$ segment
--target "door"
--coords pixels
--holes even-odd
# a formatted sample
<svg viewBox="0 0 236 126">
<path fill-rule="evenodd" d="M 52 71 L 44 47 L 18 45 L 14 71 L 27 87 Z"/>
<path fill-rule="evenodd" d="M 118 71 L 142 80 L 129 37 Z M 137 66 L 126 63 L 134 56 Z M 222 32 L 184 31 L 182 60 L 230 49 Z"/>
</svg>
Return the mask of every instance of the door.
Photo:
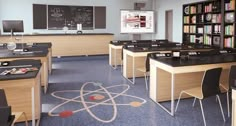
<svg viewBox="0 0 236 126">
<path fill-rule="evenodd" d="M 165 12 L 165 18 L 166 16 L 165 20 L 166 18 L 165 31 L 165 35 L 166 39 L 170 40 L 168 41 L 173 41 L 173 10 L 169 10 Z"/>
</svg>

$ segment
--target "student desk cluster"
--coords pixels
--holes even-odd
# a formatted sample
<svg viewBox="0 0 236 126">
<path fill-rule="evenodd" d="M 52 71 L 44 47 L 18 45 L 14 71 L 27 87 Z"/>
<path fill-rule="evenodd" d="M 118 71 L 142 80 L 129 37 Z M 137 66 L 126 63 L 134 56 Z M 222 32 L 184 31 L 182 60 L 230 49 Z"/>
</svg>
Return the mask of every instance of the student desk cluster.
<svg viewBox="0 0 236 126">
<path fill-rule="evenodd" d="M 51 64 L 51 54 L 52 52 L 51 47 L 51 43 L 34 43 L 30 44 L 22 43 L 16 43 L 16 49 L 12 50 L 7 50 L 7 43 L 3 43 L 0 47 L 0 87 L 5 90 L 8 102 L 11 107 L 12 105 L 12 111 L 16 111 L 25 112 L 27 116 L 28 120 L 32 120 L 32 126 L 39 125 L 41 109 L 41 86 L 44 86 L 44 92 L 46 93 L 48 85 L 48 74 L 50 74 L 52 69 Z M 25 120 L 20 118 L 17 123 Z M 36 69 L 31 69 L 32 67 Z M 36 120 L 38 120 L 36 125 Z"/>
<path fill-rule="evenodd" d="M 236 65 L 236 50 L 221 50 L 217 48 L 212 47 L 199 44 L 191 44 L 187 45 L 163 40 L 160 41 L 156 40 L 150 40 L 148 41 L 135 42 L 129 41 L 112 41 L 109 46 L 109 63 L 112 67 L 116 68 L 117 65 L 123 65 L 123 76 L 127 79 L 133 84 L 135 84 L 135 78 L 144 76 L 144 74 L 136 70 L 138 69 L 136 68 L 145 67 L 146 63 L 147 54 L 153 54 L 149 61 L 150 71 L 149 93 L 149 97 L 168 113 L 173 116 L 174 114 L 175 101 L 178 97 L 180 92 L 185 89 L 191 88 L 200 84 L 204 73 L 207 69 L 218 67 L 222 67 L 223 69 L 221 76 L 220 81 L 224 86 L 229 87 L 228 81 L 230 68 L 232 65 Z M 236 93 L 236 86 L 232 86 L 232 97 L 233 101 L 232 120 L 232 124 L 235 124 Z M 165 101 L 170 101 L 171 106 L 168 109 L 161 104 Z M 179 58 L 173 57 L 173 52 L 178 51 L 181 56 Z M 190 97 L 186 95 L 182 98 Z"/>
</svg>

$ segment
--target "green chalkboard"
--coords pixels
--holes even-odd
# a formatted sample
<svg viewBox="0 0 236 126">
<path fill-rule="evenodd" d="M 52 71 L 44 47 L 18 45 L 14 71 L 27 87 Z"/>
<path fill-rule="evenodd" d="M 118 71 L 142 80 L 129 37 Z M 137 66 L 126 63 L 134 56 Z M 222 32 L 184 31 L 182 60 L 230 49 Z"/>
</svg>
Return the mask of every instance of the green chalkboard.
<svg viewBox="0 0 236 126">
<path fill-rule="evenodd" d="M 84 30 L 93 29 L 93 7 L 91 6 L 72 6 L 54 5 L 48 5 L 48 29 L 54 30 L 52 29 L 59 30 L 64 29 L 62 28 L 66 26 L 70 29 L 68 30 L 73 30 L 77 29 L 77 24 L 82 24 L 82 29 Z"/>
</svg>

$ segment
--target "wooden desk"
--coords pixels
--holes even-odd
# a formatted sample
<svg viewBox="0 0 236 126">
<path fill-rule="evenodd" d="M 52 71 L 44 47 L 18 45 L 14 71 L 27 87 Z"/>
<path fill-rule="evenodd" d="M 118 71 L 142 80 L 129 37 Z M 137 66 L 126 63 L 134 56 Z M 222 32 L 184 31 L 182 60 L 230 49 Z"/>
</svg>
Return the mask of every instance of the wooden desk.
<svg viewBox="0 0 236 126">
<path fill-rule="evenodd" d="M 29 45 L 33 45 L 29 47 L 38 48 L 47 48 L 48 50 L 48 66 L 49 74 L 51 74 L 52 70 L 52 46 L 51 42 L 42 42 L 38 43 L 34 43 Z M 30 43 L 25 43 L 28 44 Z"/>
<path fill-rule="evenodd" d="M 25 35 L 21 38 L 21 36 L 13 36 L 14 38 L 17 37 L 23 40 L 18 41 L 9 39 L 11 37 L 2 35 L 0 37 L 0 41 L 5 42 L 13 41 L 20 42 L 27 42 L 25 43 L 32 42 L 30 43 L 37 42 L 37 43 L 44 42 L 52 42 L 52 47 L 53 53 L 52 51 L 52 56 L 70 56 L 89 55 L 96 55 L 107 54 L 109 53 L 108 46 L 110 41 L 114 39 L 114 35 L 110 33 L 85 33 L 81 34 L 41 34 L 29 35 Z"/>
<path fill-rule="evenodd" d="M 49 64 L 48 66 L 49 61 L 48 60 L 50 56 L 48 55 L 51 55 L 47 52 L 43 52 L 39 54 L 32 54 L 18 55 L 14 55 L 10 53 L 6 55 L 2 56 L 0 54 L 0 61 L 10 61 L 24 59 L 31 59 L 40 60 L 42 64 L 41 71 L 42 71 L 41 80 L 41 85 L 44 86 L 44 92 L 46 93 L 48 85 L 48 68 Z"/>
<path fill-rule="evenodd" d="M 232 90 L 232 118 L 231 125 L 234 126 L 236 125 L 236 90 L 234 87 Z"/>
<path fill-rule="evenodd" d="M 122 47 L 124 46 L 120 45 L 109 44 L 109 65 L 113 67 L 115 70 L 117 67 L 117 65 L 121 65 L 122 57 L 121 58 L 122 51 Z"/>
<path fill-rule="evenodd" d="M 174 115 L 174 101 L 176 98 L 177 100 L 179 95 L 182 90 L 198 86 L 201 84 L 202 76 L 203 78 L 203 73 L 208 69 L 219 67 L 220 67 L 224 68 L 221 74 L 220 82 L 224 84 L 228 84 L 228 78 L 229 70 L 231 66 L 236 64 L 236 56 L 234 55 L 224 55 L 220 56 L 216 55 L 218 56 L 211 56 L 200 59 L 189 59 L 188 61 L 174 60 L 171 58 L 164 58 L 150 59 L 150 89 L 149 94 L 150 98 L 154 101 L 172 116 Z M 168 101 L 170 100 L 171 102 L 171 107 L 172 108 L 168 109 L 159 103 L 163 101 Z M 186 95 L 182 97 L 190 97 Z M 224 85 L 227 86 L 229 85 Z"/>
<path fill-rule="evenodd" d="M 46 42 L 36 43 L 32 43 L 28 42 L 30 43 L 16 43 L 16 48 L 18 49 L 29 48 L 27 49 L 34 48 L 38 48 L 47 49 L 48 51 L 48 70 L 50 75 L 52 71 L 52 46 L 51 42 Z M 6 45 L 2 47 L 1 45 L 0 50 L 3 49 L 7 49 L 6 44 L 7 46 L 7 43 L 3 43 Z M 1 44 L 3 44 L 2 42 Z"/>
<path fill-rule="evenodd" d="M 142 77 L 145 75 L 142 72 L 138 71 L 136 71 L 137 68 L 141 68 L 145 67 L 146 59 L 148 53 L 160 52 L 161 53 L 169 53 L 172 51 L 170 50 L 176 49 L 186 51 L 192 50 L 197 51 L 204 51 L 213 50 L 210 48 L 193 48 L 185 49 L 181 47 L 167 47 L 163 48 L 159 47 L 161 48 L 154 48 L 149 51 L 150 50 L 142 50 L 133 48 L 129 49 L 123 49 L 123 76 L 127 79 L 132 83 L 134 84 L 135 82 L 135 77 Z M 132 78 L 132 80 L 131 80 L 127 78 Z"/>
<path fill-rule="evenodd" d="M 6 77 L 1 76 L 0 83 L 0 88 L 4 89 L 6 94 L 8 105 L 12 106 L 12 112 L 25 112 L 28 120 L 32 120 L 32 126 L 39 125 L 41 113 L 41 95 L 40 76 L 42 72 L 40 68 L 40 66 L 38 66 L 39 70 L 34 72 L 26 73 L 25 75 L 21 75 L 14 77 L 16 75 L 6 75 Z M 23 117 L 16 121 L 21 122 L 25 120 Z M 36 61 L 39 63 L 40 65 L 40 61 Z M 2 69 L 0 66 L 0 70 Z M 23 78 L 25 79 L 20 79 Z"/>
</svg>

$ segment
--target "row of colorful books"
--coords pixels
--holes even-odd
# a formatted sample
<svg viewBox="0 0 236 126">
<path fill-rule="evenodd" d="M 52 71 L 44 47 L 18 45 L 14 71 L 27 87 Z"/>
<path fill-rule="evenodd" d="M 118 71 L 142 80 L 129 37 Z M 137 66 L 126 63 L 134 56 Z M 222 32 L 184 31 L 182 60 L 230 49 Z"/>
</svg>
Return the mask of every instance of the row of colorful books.
<svg viewBox="0 0 236 126">
<path fill-rule="evenodd" d="M 227 37 L 229 38 L 225 38 L 224 41 L 224 47 L 233 48 L 234 48 L 234 37 Z"/>
<path fill-rule="evenodd" d="M 230 2 L 229 3 L 225 3 L 225 10 L 235 10 L 235 0 L 230 0 Z"/>
</svg>

